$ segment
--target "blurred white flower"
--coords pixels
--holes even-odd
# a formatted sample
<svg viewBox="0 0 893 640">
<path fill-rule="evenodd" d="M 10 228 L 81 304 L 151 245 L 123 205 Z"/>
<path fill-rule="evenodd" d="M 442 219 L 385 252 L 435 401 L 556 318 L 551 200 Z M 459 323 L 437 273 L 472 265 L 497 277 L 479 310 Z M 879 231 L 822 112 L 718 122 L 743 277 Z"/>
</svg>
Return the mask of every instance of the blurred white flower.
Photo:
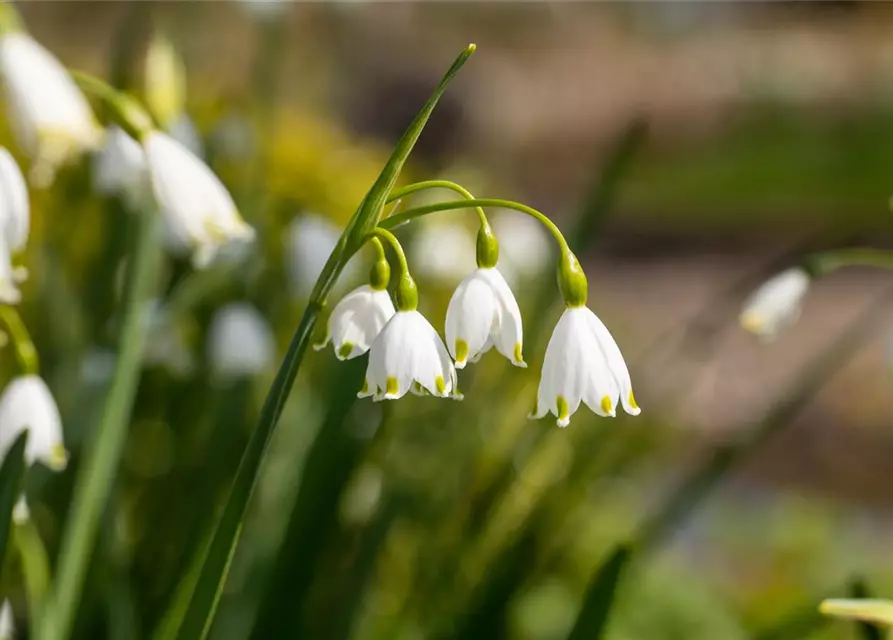
<svg viewBox="0 0 893 640">
<path fill-rule="evenodd" d="M 442 282 L 454 282 L 464 277 L 471 265 L 476 264 L 476 251 L 475 238 L 465 226 L 451 222 L 439 222 L 422 219 L 409 247 L 414 273 Z"/>
<path fill-rule="evenodd" d="M 468 360 L 473 362 L 494 345 L 500 353 L 517 366 L 526 367 L 522 354 L 522 319 L 518 305 L 512 292 L 505 280 L 496 268 L 478 268 L 464 279 L 457 288 L 450 301 L 446 316 L 446 331 L 447 345 L 458 369 L 463 368 Z"/>
<path fill-rule="evenodd" d="M 524 280 L 532 278 L 544 272 L 554 260 L 554 247 L 551 236 L 541 223 L 530 217 L 513 213 L 497 213 L 488 217 L 495 236 L 499 242 L 499 267 L 506 280 L 513 286 L 519 286 Z"/>
<path fill-rule="evenodd" d="M 309 213 L 298 216 L 291 222 L 286 237 L 286 269 L 294 296 L 301 298 L 305 297 L 310 293 L 331 253 L 335 247 L 342 231 L 327 218 L 316 214 Z M 357 275 L 357 263 L 353 260 L 346 265 L 340 280 L 350 280 Z"/>
<path fill-rule="evenodd" d="M 0 397 L 0 457 L 4 457 L 16 439 L 24 431 L 28 429 L 29 433 L 25 454 L 26 461 L 29 465 L 39 461 L 54 471 L 61 471 L 66 467 L 68 458 L 64 445 L 61 419 L 58 408 L 50 391 L 43 380 L 38 375 L 25 375 L 14 378 L 6 387 Z"/>
<path fill-rule="evenodd" d="M 394 305 L 387 290 L 377 290 L 369 285 L 363 285 L 353 290 L 338 302 L 328 319 L 326 336 L 322 343 L 313 345 L 315 350 L 322 350 L 332 339 L 335 352 L 339 360 L 347 360 L 366 353 L 382 329 L 395 313 Z"/>
<path fill-rule="evenodd" d="M 570 307 L 565 310 L 558 322 L 547 346 L 535 408 L 530 417 L 534 419 L 541 418 L 551 411 L 557 418 L 558 427 L 566 427 L 582 401 L 599 416 L 614 417 L 618 400 L 629 415 L 638 415 L 640 410 L 635 401 L 627 367 L 619 348 L 608 330 L 598 317 L 588 307 Z"/>
<path fill-rule="evenodd" d="M 434 328 L 417 310 L 396 312 L 372 343 L 364 384 L 357 397 L 374 396 L 375 400 L 402 398 L 409 390 L 418 395 L 430 394 L 440 397 L 462 398 L 458 391 L 456 370 L 444 345 Z"/>
<path fill-rule="evenodd" d="M 153 130 L 143 141 L 149 166 L 154 194 L 170 231 L 184 244 L 193 249 L 193 262 L 197 269 L 208 266 L 222 247 L 230 243 L 247 242 L 255 238 L 255 230 L 241 218 L 230 195 L 222 183 L 207 166 L 186 148 L 166 134 Z"/>
<path fill-rule="evenodd" d="M 92 173 L 94 188 L 97 192 L 106 195 L 119 195 L 125 197 L 132 205 L 141 205 L 151 196 L 151 190 L 145 153 L 141 145 L 117 125 L 108 126 L 104 145 L 94 156 Z"/>
<path fill-rule="evenodd" d="M 0 69 L 8 108 L 7 113 L 17 142 L 32 161 L 30 178 L 36 186 L 45 187 L 51 183 L 58 168 L 83 152 L 97 147 L 102 140 L 102 132 L 86 100 L 64 68 L 55 57 L 25 33 L 10 32 L 0 35 Z"/>
<path fill-rule="evenodd" d="M 14 617 L 11 605 L 8 599 L 4 599 L 2 606 L 0 606 L 0 640 L 13 640 L 15 633 L 15 628 Z"/>
<path fill-rule="evenodd" d="M 5 148 L 0 147 L 0 246 L 0 298 L 0 302 L 11 304 L 19 302 L 21 295 L 16 284 L 26 279 L 27 271 L 22 268 L 18 269 L 14 268 L 12 262 L 12 254 L 23 249 L 27 241 L 30 225 L 30 211 L 27 187 L 23 176 L 16 162 Z"/>
<path fill-rule="evenodd" d="M 167 131 L 171 137 L 199 158 L 204 158 L 204 145 L 201 136 L 192 119 L 186 113 L 182 113 L 173 120 L 167 128 Z"/>
<path fill-rule="evenodd" d="M 742 327 L 767 341 L 775 338 L 781 329 L 796 322 L 799 317 L 802 301 L 809 288 L 810 276 L 804 269 L 795 266 L 772 277 L 762 285 L 746 300 L 739 318 Z"/>
<path fill-rule="evenodd" d="M 208 359 L 213 374 L 227 378 L 252 376 L 267 370 L 273 364 L 275 357 L 275 340 L 268 322 L 255 307 L 247 303 L 242 302 L 229 304 L 217 310 L 212 319 L 208 337 Z"/>
</svg>

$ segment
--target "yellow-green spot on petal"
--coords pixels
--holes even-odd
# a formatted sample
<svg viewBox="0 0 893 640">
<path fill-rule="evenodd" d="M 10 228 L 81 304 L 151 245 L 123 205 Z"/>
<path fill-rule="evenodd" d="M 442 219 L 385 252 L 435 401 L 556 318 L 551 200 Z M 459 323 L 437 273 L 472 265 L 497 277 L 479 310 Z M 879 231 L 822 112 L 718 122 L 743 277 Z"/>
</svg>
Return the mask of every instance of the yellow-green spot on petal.
<svg viewBox="0 0 893 640">
<path fill-rule="evenodd" d="M 368 379 L 364 379 L 364 381 L 360 391 L 361 394 L 367 394 L 369 391 L 369 386 Z"/>
<path fill-rule="evenodd" d="M 763 319 L 759 314 L 753 313 L 744 313 L 740 319 L 740 323 L 745 330 L 755 333 L 759 333 L 763 329 L 764 325 Z"/>
<path fill-rule="evenodd" d="M 611 399 L 607 394 L 601 398 L 600 404 L 601 410 L 606 414 L 611 414 L 613 407 Z"/>
<path fill-rule="evenodd" d="M 569 417 L 569 406 L 566 400 L 563 396 L 558 396 L 556 400 L 556 406 L 558 413 L 558 420 L 567 420 Z"/>
<path fill-rule="evenodd" d="M 469 350 L 468 345 L 466 341 L 461 339 L 456 339 L 455 344 L 456 362 L 463 362 L 467 359 Z"/>
<path fill-rule="evenodd" d="M 446 387 L 445 382 L 443 376 L 437 376 L 435 380 L 435 387 L 437 391 L 440 395 L 445 395 L 446 391 Z"/>
<path fill-rule="evenodd" d="M 338 354 L 339 358 L 343 359 L 347 359 L 350 355 L 354 347 L 353 343 L 348 342 L 344 342 L 338 350 Z"/>
<path fill-rule="evenodd" d="M 516 362 L 523 362 L 522 347 L 521 342 L 516 342 L 514 348 L 514 358 Z"/>
<path fill-rule="evenodd" d="M 386 384 L 386 394 L 390 394 L 395 395 L 399 392 L 398 380 L 394 377 L 387 377 Z"/>
<path fill-rule="evenodd" d="M 47 465 L 54 471 L 61 471 L 66 468 L 68 460 L 68 454 L 62 443 L 58 443 L 53 445 L 50 452 L 50 458 Z"/>
<path fill-rule="evenodd" d="M 632 391 L 630 391 L 628 401 L 629 399 L 629 404 L 631 408 L 635 410 L 639 410 L 640 409 L 636 402 L 634 395 Z"/>
</svg>

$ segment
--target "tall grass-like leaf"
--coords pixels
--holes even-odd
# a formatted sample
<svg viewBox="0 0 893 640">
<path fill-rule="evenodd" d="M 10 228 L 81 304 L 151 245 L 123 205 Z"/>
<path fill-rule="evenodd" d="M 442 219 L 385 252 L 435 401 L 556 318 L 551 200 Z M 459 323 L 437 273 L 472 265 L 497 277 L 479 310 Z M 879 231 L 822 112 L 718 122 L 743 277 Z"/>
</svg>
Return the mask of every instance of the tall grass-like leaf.
<svg viewBox="0 0 893 640">
<path fill-rule="evenodd" d="M 366 232 L 377 224 L 386 198 L 427 121 L 448 84 L 474 51 L 474 45 L 469 45 L 459 56 L 444 76 L 426 103 L 398 142 L 384 168 L 355 213 L 325 265 L 263 406 L 258 422 L 253 431 L 236 473 L 228 500 L 208 547 L 206 557 L 178 636 L 183 640 L 205 637 L 209 630 L 231 558 L 237 544 L 243 518 L 258 477 L 266 448 L 296 376 L 316 323 L 325 304 L 326 298 L 352 251 L 357 249 Z"/>
<path fill-rule="evenodd" d="M 4 565 L 2 562 L 9 539 L 11 518 L 14 506 L 20 495 L 25 468 L 24 453 L 29 432 L 23 431 L 7 452 L 0 469 L 0 566 Z"/>
<path fill-rule="evenodd" d="M 143 315 L 146 303 L 152 292 L 160 264 L 160 249 L 157 242 L 157 218 L 152 210 L 142 210 L 135 216 L 138 221 L 127 276 L 115 374 L 105 401 L 98 429 L 88 443 L 83 457 L 80 461 L 69 518 L 61 544 L 57 579 L 37 636 L 46 640 L 59 640 L 69 637 L 74 621 L 100 521 L 116 476 L 127 435 L 130 414 L 139 379 L 146 326 Z"/>
<path fill-rule="evenodd" d="M 583 605 L 573 628 L 568 636 L 568 640 L 597 640 L 603 636 L 619 583 L 632 555 L 632 549 L 625 545 L 620 545 L 614 549 L 610 556 L 600 567 L 593 577 L 587 589 Z"/>
</svg>

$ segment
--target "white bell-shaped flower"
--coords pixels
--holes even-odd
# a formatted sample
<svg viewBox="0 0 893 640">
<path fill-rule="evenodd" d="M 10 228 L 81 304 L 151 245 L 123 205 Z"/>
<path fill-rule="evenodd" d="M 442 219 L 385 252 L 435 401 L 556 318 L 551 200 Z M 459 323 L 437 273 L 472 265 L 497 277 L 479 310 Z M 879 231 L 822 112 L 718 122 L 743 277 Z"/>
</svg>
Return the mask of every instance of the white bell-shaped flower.
<svg viewBox="0 0 893 640">
<path fill-rule="evenodd" d="M 416 310 L 396 312 L 391 318 L 372 343 L 364 385 L 358 397 L 374 396 L 376 400 L 402 398 L 409 390 L 420 395 L 429 394 L 440 397 L 451 396 L 461 398 L 457 388 L 457 377 L 455 368 L 443 343 L 433 326 Z"/>
<path fill-rule="evenodd" d="M 102 139 L 102 132 L 85 98 L 59 61 L 26 33 L 11 32 L 0 36 L 0 76 L 2 76 L 10 123 L 19 145 L 32 160 L 31 179 L 37 187 L 51 184 L 57 168 L 86 150 L 96 148 Z"/>
<path fill-rule="evenodd" d="M 230 243 L 252 241 L 255 235 L 254 229 L 241 218 L 229 193 L 214 173 L 191 152 L 168 135 L 157 131 L 152 131 L 142 141 L 146 154 L 154 193 L 170 231 L 182 242 L 193 249 L 193 262 L 198 269 L 209 265 L 221 248 Z"/>
<path fill-rule="evenodd" d="M 810 276 L 803 268 L 794 267 L 775 275 L 758 288 L 746 301 L 739 318 L 741 326 L 765 340 L 772 340 L 781 329 L 794 323 L 799 318 L 802 301 L 809 288 Z"/>
<path fill-rule="evenodd" d="M 13 640 L 15 633 L 15 625 L 14 616 L 11 605 L 8 599 L 4 599 L 2 606 L 0 606 L 0 640 Z"/>
<path fill-rule="evenodd" d="M 144 202 L 151 193 L 151 187 L 145 153 L 141 145 L 121 128 L 114 125 L 108 128 L 104 144 L 100 151 L 94 155 L 93 170 L 92 174 L 94 189 L 99 193 L 106 195 L 122 195 L 135 205 Z"/>
<path fill-rule="evenodd" d="M 607 328 L 589 308 L 580 306 L 567 308 L 559 320 L 547 346 L 535 409 L 530 418 L 541 418 L 551 411 L 557 418 L 558 425 L 565 428 L 582 401 L 597 415 L 614 417 L 618 400 L 629 415 L 639 415 L 640 409 L 635 402 L 628 370 L 619 348 Z"/>
<path fill-rule="evenodd" d="M 64 469 L 67 464 L 68 455 L 64 446 L 61 418 L 53 396 L 44 381 L 38 375 L 25 375 L 13 379 L 7 386 L 0 397 L 0 457 L 4 456 L 17 438 L 23 431 L 28 430 L 29 434 L 25 454 L 25 459 L 29 465 L 39 461 L 51 469 L 57 471 Z"/>
<path fill-rule="evenodd" d="M 30 211 L 27 188 L 23 175 L 15 161 L 6 149 L 0 147 L 0 246 L 0 298 L 0 302 L 11 304 L 17 303 L 21 297 L 17 284 L 25 278 L 27 271 L 21 268 L 16 270 L 12 264 L 12 254 L 24 248 L 28 237 L 30 225 Z"/>
<path fill-rule="evenodd" d="M 383 328 L 396 312 L 390 295 L 386 289 L 378 290 L 369 285 L 362 285 L 349 293 L 336 305 L 328 319 L 326 337 L 321 343 L 313 345 L 315 350 L 322 350 L 331 340 L 338 360 L 346 360 L 359 356 L 367 352 Z"/>
<path fill-rule="evenodd" d="M 512 292 L 502 275 L 496 268 L 478 268 L 462 281 L 452 296 L 446 315 L 446 333 L 447 345 L 458 369 L 463 368 L 468 360 L 473 362 L 492 346 L 516 366 L 526 367 L 522 355 L 522 319 L 518 305 Z"/>
<path fill-rule="evenodd" d="M 208 357 L 212 372 L 221 377 L 232 378 L 253 376 L 268 369 L 274 361 L 276 349 L 273 333 L 267 321 L 254 306 L 247 303 L 232 303 L 216 311 L 212 319 L 208 339 Z"/>
</svg>

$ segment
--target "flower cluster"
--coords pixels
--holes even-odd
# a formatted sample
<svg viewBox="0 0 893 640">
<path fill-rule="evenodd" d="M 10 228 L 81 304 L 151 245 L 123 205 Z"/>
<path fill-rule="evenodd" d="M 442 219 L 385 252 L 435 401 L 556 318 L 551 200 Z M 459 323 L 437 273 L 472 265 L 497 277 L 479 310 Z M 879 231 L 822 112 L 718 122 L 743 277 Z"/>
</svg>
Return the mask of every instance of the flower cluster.
<svg viewBox="0 0 893 640">
<path fill-rule="evenodd" d="M 527 367 L 523 357 L 523 322 L 518 302 L 497 265 L 500 245 L 481 210 L 481 225 L 477 242 L 477 267 L 461 281 L 450 300 L 445 319 L 445 343 L 430 322 L 417 310 L 418 292 L 399 242 L 391 233 L 379 225 L 370 235 L 380 254 L 368 284 L 355 289 L 338 302 L 329 316 L 325 339 L 314 347 L 320 349 L 332 342 L 336 356 L 343 361 L 369 353 L 367 372 L 359 396 L 378 400 L 402 398 L 406 393 L 460 399 L 457 372 L 493 348 L 517 367 Z M 555 236 L 562 250 L 559 266 L 559 283 L 566 307 L 547 346 L 536 405 L 530 417 L 539 419 L 551 411 L 559 426 L 566 427 L 582 401 L 600 416 L 614 416 L 618 405 L 631 415 L 639 414 L 626 364 L 609 330 L 586 305 L 587 281 L 579 264 L 558 230 L 544 215 L 520 204 L 517 208 L 544 223 Z M 391 244 L 399 266 L 393 301 L 388 289 L 391 270 L 380 241 Z M 471 197 L 464 189 L 454 184 L 454 189 Z"/>
</svg>

